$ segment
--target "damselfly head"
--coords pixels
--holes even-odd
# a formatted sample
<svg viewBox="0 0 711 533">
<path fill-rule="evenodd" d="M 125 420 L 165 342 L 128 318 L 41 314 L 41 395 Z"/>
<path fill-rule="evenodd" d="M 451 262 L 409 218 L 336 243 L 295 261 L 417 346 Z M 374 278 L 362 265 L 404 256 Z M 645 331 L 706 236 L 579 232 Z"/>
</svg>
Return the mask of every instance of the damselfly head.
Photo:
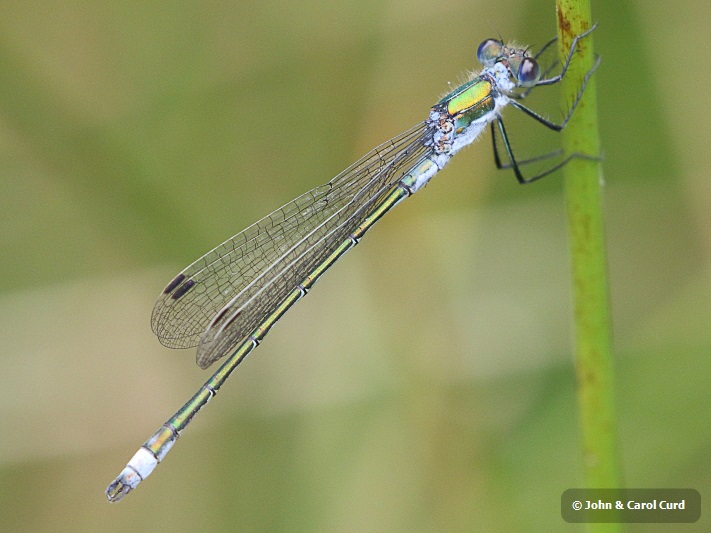
<svg viewBox="0 0 711 533">
<path fill-rule="evenodd" d="M 541 70 L 536 60 L 530 56 L 528 50 L 506 45 L 500 40 L 494 39 L 487 39 L 480 44 L 477 51 L 477 59 L 486 67 L 492 67 L 497 63 L 501 63 L 505 65 L 511 74 L 516 80 L 518 85 L 522 87 L 530 87 L 536 84 L 539 80 L 541 76 Z"/>
</svg>

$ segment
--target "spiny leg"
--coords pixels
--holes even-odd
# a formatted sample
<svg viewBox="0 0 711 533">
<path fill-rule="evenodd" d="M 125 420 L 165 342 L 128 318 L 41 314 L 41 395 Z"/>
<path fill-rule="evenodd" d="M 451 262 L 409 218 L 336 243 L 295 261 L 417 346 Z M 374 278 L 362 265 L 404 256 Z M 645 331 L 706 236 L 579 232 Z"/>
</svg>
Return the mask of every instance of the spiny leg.
<svg viewBox="0 0 711 533">
<path fill-rule="evenodd" d="M 547 159 L 561 154 L 563 151 L 554 152 L 519 162 L 515 158 L 504 124 L 499 116 L 495 121 L 499 128 L 506 153 L 510 161 L 510 164 L 502 164 L 498 152 L 492 122 L 492 137 L 494 145 L 496 168 L 512 168 L 517 179 L 520 184 L 527 184 L 544 177 L 560 169 L 573 159 L 578 158 L 595 160 L 599 160 L 599 157 L 584 155 L 586 154 L 573 153 L 558 163 L 546 170 L 540 173 L 530 177 L 525 177 L 520 170 L 520 165 L 528 163 Z"/>
<path fill-rule="evenodd" d="M 590 78 L 596 70 L 600 64 L 602 58 L 598 57 L 595 63 L 586 74 L 574 101 L 562 123 L 557 124 L 543 117 L 534 111 L 521 104 L 515 100 L 510 100 L 511 105 L 522 111 L 529 116 L 550 129 L 556 131 L 561 131 L 567 124 L 580 101 Z"/>
<path fill-rule="evenodd" d="M 491 128 L 491 134 L 494 157 L 495 164 L 498 170 L 509 169 L 513 169 L 513 164 L 509 163 L 503 163 L 499 154 L 498 143 L 497 145 L 496 136 L 497 138 L 494 122 L 491 122 L 490 126 Z M 528 164 L 563 155 L 563 150 L 559 149 L 551 152 L 523 160 L 517 160 L 516 162 L 519 167 Z"/>
<path fill-rule="evenodd" d="M 578 42 L 597 28 L 597 22 L 591 28 L 574 38 L 569 49 L 568 55 L 561 71 L 559 74 L 551 78 L 539 80 L 535 86 L 539 86 L 550 85 L 558 83 L 562 80 L 568 68 L 574 54 Z M 546 47 L 550 44 L 549 42 Z M 590 70 L 594 70 L 594 68 Z"/>
</svg>

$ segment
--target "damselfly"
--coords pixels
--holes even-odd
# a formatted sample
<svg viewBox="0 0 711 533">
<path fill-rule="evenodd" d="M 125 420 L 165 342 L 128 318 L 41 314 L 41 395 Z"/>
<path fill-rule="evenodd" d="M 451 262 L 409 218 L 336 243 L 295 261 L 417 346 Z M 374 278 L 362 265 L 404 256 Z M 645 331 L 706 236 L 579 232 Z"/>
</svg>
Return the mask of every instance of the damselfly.
<svg viewBox="0 0 711 533">
<path fill-rule="evenodd" d="M 196 363 L 203 369 L 225 356 L 229 356 L 219 369 L 182 408 L 145 442 L 120 474 L 105 490 L 109 501 L 119 501 L 151 473 L 195 415 L 215 394 L 235 368 L 263 339 L 269 330 L 284 313 L 307 293 L 326 270 L 355 245 L 380 218 L 400 202 L 418 191 L 460 150 L 474 141 L 487 126 L 491 127 L 496 167 L 511 168 L 520 183 L 529 183 L 559 169 L 574 157 L 589 157 L 579 154 L 571 154 L 546 170 L 530 177 L 524 177 L 519 166 L 534 160 L 516 162 L 500 113 L 509 104 L 550 129 L 560 131 L 565 127 L 580 99 L 588 80 L 599 64 L 599 59 L 586 75 L 568 114 L 560 124 L 553 123 L 520 103 L 532 88 L 559 83 L 566 73 L 579 41 L 593 30 L 594 26 L 573 40 L 559 74 L 552 77 L 541 71 L 537 59 L 555 40 L 550 41 L 535 55 L 524 49 L 504 44 L 502 40 L 488 39 L 481 43 L 476 54 L 484 70 L 434 104 L 424 122 L 380 145 L 327 183 L 308 192 L 282 207 L 220 245 L 186 268 L 169 283 L 154 306 L 151 326 L 163 345 L 173 348 L 197 347 Z M 496 141 L 496 127 L 500 135 L 508 163 L 503 164 Z"/>
</svg>

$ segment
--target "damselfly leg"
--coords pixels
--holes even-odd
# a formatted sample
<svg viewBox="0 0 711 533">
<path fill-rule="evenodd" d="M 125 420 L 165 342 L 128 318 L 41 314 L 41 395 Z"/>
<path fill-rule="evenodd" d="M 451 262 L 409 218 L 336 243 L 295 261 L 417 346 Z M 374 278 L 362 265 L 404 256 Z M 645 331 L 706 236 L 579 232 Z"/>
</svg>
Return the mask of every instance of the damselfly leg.
<svg viewBox="0 0 711 533">
<path fill-rule="evenodd" d="M 596 160 L 600 157 L 579 153 L 572 153 L 556 164 L 528 178 L 521 173 L 520 166 L 557 157 L 563 154 L 562 150 L 557 150 L 520 161 L 516 159 L 506 129 L 500 116 L 491 123 L 492 143 L 494 154 L 494 158 L 497 169 L 512 169 L 519 183 L 527 184 L 549 175 L 563 167 L 573 159 L 579 158 Z M 593 31 L 597 25 L 593 25 L 589 30 L 574 38 L 562 69 L 558 75 L 540 80 L 534 85 L 511 99 L 510 104 L 549 129 L 558 132 L 563 130 L 572 116 L 582 97 L 590 78 L 599 66 L 601 59 L 600 56 L 586 74 L 573 102 L 562 122 L 558 124 L 548 119 L 517 101 L 523 99 L 530 91 L 534 87 L 557 84 L 562 80 L 569 66 L 579 41 Z M 503 163 L 499 151 L 496 139 L 495 122 L 499 131 L 509 163 Z M 533 57 L 536 58 L 558 39 L 552 39 Z"/>
</svg>

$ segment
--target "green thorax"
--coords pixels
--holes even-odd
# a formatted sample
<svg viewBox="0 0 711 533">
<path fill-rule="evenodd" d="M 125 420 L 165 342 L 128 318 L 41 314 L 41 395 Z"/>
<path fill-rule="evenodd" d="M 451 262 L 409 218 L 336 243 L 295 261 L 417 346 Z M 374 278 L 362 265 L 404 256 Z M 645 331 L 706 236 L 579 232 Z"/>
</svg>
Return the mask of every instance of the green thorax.
<svg viewBox="0 0 711 533">
<path fill-rule="evenodd" d="M 446 109 L 447 113 L 454 121 L 455 131 L 458 133 L 465 129 L 469 124 L 485 115 L 494 109 L 495 105 L 494 98 L 492 92 L 492 85 L 489 79 L 484 77 L 477 77 L 472 80 L 460 86 L 440 100 L 436 106 Z"/>
</svg>

